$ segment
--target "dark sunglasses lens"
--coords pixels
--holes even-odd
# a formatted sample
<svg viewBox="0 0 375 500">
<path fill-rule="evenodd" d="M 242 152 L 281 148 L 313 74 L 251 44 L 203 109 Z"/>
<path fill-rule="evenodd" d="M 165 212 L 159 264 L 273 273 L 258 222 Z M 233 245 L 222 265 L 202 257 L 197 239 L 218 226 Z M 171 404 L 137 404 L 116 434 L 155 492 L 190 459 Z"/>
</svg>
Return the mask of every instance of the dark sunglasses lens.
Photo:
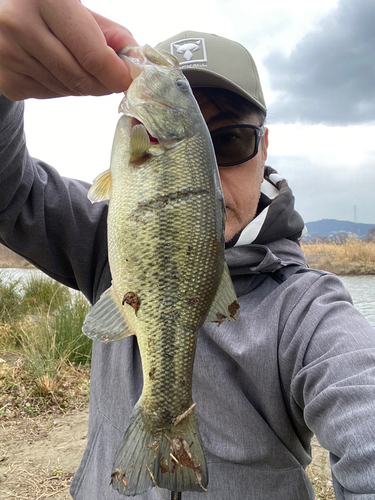
<svg viewBox="0 0 375 500">
<path fill-rule="evenodd" d="M 215 151 L 218 164 L 226 164 L 238 162 L 245 159 L 254 153 L 256 142 L 256 133 L 254 129 L 250 128 L 245 128 L 236 127 L 232 128 L 217 129 L 211 132 L 211 135 Z"/>
</svg>

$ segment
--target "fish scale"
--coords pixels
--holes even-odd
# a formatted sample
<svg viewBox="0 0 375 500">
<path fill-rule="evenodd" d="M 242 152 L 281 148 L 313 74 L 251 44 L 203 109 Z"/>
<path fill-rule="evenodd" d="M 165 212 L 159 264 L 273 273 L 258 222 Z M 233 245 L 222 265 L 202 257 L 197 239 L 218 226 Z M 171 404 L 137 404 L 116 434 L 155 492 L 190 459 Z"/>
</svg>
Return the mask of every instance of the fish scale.
<svg viewBox="0 0 375 500">
<path fill-rule="evenodd" d="M 121 494 L 130 496 L 143 493 L 156 485 L 175 491 L 204 491 L 208 483 L 208 473 L 194 409 L 191 384 L 198 329 L 206 321 L 220 322 L 237 318 L 238 310 L 235 294 L 224 259 L 224 232 L 225 210 L 213 148 L 208 130 L 189 86 L 174 57 L 147 47 L 125 50 L 124 61 L 137 76 L 129 88 L 119 109 L 125 113 L 120 119 L 115 133 L 110 170 L 97 178 L 88 195 L 93 202 L 109 197 L 108 220 L 108 250 L 113 285 L 101 297 L 88 314 L 83 327 L 84 333 L 95 340 L 114 341 L 135 333 L 141 356 L 144 386 L 114 462 L 111 484 Z M 149 135 L 159 140 L 156 146 L 149 141 Z"/>
</svg>

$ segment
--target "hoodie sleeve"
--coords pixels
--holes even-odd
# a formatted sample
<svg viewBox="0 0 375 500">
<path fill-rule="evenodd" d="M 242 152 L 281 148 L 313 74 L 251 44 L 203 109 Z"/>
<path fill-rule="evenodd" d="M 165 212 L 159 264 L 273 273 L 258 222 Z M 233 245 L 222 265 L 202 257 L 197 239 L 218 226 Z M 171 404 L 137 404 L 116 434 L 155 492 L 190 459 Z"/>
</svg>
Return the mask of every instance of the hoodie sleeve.
<svg viewBox="0 0 375 500">
<path fill-rule="evenodd" d="M 312 285 L 300 293 L 300 297 L 286 318 L 280 343 L 280 367 L 287 401 L 297 428 L 306 426 L 315 433 L 320 444 L 330 452 L 332 473 L 337 500 L 375 499 L 375 330 L 352 305 L 350 296 L 338 278 L 329 274 L 324 276 L 304 278 Z"/>
<path fill-rule="evenodd" d="M 70 287 L 80 289 L 92 303 L 104 269 L 108 267 L 107 258 L 106 227 L 107 203 L 91 204 L 87 197 L 89 184 L 79 181 L 61 177 L 55 169 L 43 162 L 29 156 L 26 146 L 23 125 L 23 103 L 10 101 L 0 94 L 0 242 L 28 260 L 51 277 Z"/>
</svg>

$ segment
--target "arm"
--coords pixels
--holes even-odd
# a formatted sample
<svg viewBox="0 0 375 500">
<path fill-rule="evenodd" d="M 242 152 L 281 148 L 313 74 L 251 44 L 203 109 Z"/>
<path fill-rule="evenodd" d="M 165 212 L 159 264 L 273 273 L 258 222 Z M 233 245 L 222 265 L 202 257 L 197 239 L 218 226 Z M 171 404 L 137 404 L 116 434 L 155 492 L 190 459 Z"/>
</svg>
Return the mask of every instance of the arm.
<svg viewBox="0 0 375 500">
<path fill-rule="evenodd" d="M 128 70 L 116 53 L 126 45 L 138 45 L 127 29 L 87 9 L 77 0 L 0 0 L 0 91 L 11 100 L 21 100 L 31 97 L 42 98 L 57 97 L 69 95 L 100 95 L 124 91 L 130 83 L 130 76 Z"/>
<path fill-rule="evenodd" d="M 23 129 L 23 103 L 11 103 L 5 96 L 15 101 L 30 97 L 43 98 L 84 94 L 99 95 L 126 90 L 131 80 L 127 68 L 115 53 L 126 45 L 136 45 L 135 40 L 125 28 L 88 10 L 77 0 L 0 0 L 0 93 L 0 147 L 0 241 L 33 263 L 49 275 L 67 285 L 82 290 L 91 302 L 95 300 L 102 274 L 106 272 L 105 284 L 109 279 L 106 240 L 106 219 L 107 205 L 103 203 L 92 205 L 87 199 L 88 184 L 62 177 L 50 166 L 29 156 L 25 143 Z"/>
<path fill-rule="evenodd" d="M 55 169 L 44 163 L 29 156 L 26 148 L 23 130 L 23 103 L 13 103 L 0 94 L 0 241 L 27 259 L 55 279 L 71 287 L 80 289 L 90 301 L 95 300 L 95 295 L 104 271 L 108 272 L 106 230 L 107 203 L 91 204 L 87 198 L 88 183 L 62 178 Z"/>
<path fill-rule="evenodd" d="M 375 331 L 359 313 L 350 305 L 350 297 L 339 280 L 333 274 L 316 278 L 313 285 L 306 290 L 285 320 L 280 346 L 280 366 L 289 405 L 297 426 L 306 426 L 315 433 L 321 445 L 330 451 L 332 472 L 337 499 L 360 499 L 375 494 Z"/>
</svg>

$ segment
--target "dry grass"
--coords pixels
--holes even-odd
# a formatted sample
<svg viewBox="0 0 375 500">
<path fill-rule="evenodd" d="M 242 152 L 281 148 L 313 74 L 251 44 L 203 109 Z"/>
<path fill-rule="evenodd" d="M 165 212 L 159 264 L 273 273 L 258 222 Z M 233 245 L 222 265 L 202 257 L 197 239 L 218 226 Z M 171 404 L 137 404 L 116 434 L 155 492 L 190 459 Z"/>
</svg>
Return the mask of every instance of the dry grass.
<svg viewBox="0 0 375 500">
<path fill-rule="evenodd" d="M 335 498 L 329 461 L 329 453 L 321 447 L 315 437 L 312 439 L 312 462 L 307 469 L 307 473 L 314 487 L 316 495 L 316 500 L 334 500 Z"/>
<path fill-rule="evenodd" d="M 349 240 L 343 244 L 335 243 L 327 243 L 305 244 L 301 245 L 307 261 L 310 267 L 321 269 L 340 275 L 364 275 L 375 274 L 375 241 L 369 242 L 359 240 Z"/>
<path fill-rule="evenodd" d="M 50 469 L 45 469 L 41 467 L 36 467 L 32 464 L 10 464 L 8 468 L 7 475 L 10 479 L 6 482 L 7 490 L 2 490 L 0 485 L 0 498 L 23 500 L 42 500 L 49 499 L 53 500 L 62 499 L 71 499 L 69 492 L 70 484 L 74 474 L 64 472 L 58 468 Z M 12 492 L 8 491 L 11 487 Z"/>
<path fill-rule="evenodd" d="M 13 418 L 28 417 L 35 415 L 52 414 L 60 414 L 74 410 L 78 411 L 86 407 L 89 399 L 89 376 L 90 370 L 89 366 L 75 366 L 71 364 L 65 364 L 57 377 L 52 380 L 48 379 L 48 375 L 39 382 L 41 391 L 36 389 L 34 377 L 31 376 L 24 359 L 20 357 L 14 365 L 4 362 L 0 362 L 0 421 L 8 421 Z"/>
</svg>

